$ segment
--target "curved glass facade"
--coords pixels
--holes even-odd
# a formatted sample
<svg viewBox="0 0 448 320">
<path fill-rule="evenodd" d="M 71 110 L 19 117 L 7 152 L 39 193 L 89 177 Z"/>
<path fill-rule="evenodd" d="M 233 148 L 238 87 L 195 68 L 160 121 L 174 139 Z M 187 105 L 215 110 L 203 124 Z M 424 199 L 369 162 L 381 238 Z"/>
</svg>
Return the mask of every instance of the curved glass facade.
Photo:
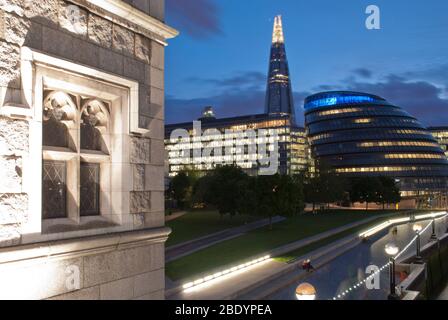
<svg viewBox="0 0 448 320">
<path fill-rule="evenodd" d="M 351 92 L 325 92 L 310 96 L 305 101 L 305 120 L 312 154 L 315 160 L 324 162 L 333 167 L 338 173 L 348 176 L 389 176 L 399 179 L 402 191 L 439 191 L 448 189 L 448 160 L 442 148 L 433 136 L 418 120 L 402 109 L 391 104 L 381 97 L 363 93 Z"/>
</svg>

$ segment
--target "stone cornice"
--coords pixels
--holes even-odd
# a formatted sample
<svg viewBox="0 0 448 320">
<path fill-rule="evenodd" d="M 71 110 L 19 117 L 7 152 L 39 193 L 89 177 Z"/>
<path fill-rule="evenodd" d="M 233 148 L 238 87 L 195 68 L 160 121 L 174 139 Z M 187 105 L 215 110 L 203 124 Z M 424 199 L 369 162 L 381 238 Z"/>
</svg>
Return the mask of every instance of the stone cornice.
<svg viewBox="0 0 448 320">
<path fill-rule="evenodd" d="M 134 31 L 138 32 L 142 30 L 147 34 L 151 34 L 156 35 L 159 41 L 162 42 L 167 39 L 175 38 L 179 33 L 177 30 L 154 18 L 137 9 L 121 0 L 69 0 L 69 1 L 88 9 L 94 13 L 114 22 L 123 25 L 127 27 L 132 26 L 137 26 Z M 124 24 L 119 22 L 123 21 L 127 22 Z"/>
<path fill-rule="evenodd" d="M 115 233 L 90 237 L 59 240 L 5 248 L 0 249 L 0 268 L 13 263 L 32 263 L 42 259 L 72 258 L 89 254 L 95 254 L 135 247 L 159 243 L 164 243 L 171 231 L 171 228 L 162 227 L 144 230 Z"/>
</svg>

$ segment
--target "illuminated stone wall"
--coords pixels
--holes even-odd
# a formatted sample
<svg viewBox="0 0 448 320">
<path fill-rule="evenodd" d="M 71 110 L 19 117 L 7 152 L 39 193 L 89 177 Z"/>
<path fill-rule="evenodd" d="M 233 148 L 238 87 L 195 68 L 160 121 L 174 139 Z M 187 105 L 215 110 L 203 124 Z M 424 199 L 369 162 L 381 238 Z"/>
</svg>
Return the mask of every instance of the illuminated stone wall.
<svg viewBox="0 0 448 320">
<path fill-rule="evenodd" d="M 32 247 L 37 242 L 43 247 L 52 247 L 64 240 L 65 252 L 69 257 L 76 246 L 76 238 L 87 238 L 93 252 L 102 242 L 94 237 L 121 238 L 123 233 L 139 232 L 140 237 L 133 237 L 130 243 L 152 257 L 153 269 L 145 267 L 125 270 L 132 261 L 120 261 L 122 271 L 92 282 L 87 281 L 86 264 L 89 260 L 81 255 L 75 264 L 81 269 L 82 290 L 65 289 L 51 290 L 21 286 L 25 297 L 42 299 L 63 294 L 65 298 L 102 298 L 138 298 L 138 293 L 120 295 L 120 291 L 106 295 L 99 294 L 121 284 L 113 282 L 128 278 L 126 285 L 134 292 L 134 276 L 163 277 L 164 260 L 163 249 L 168 230 L 164 228 L 164 180 L 164 53 L 166 40 L 175 36 L 177 32 L 164 24 L 164 0 L 109 0 L 100 5 L 93 5 L 90 0 L 40 0 L 2 0 L 0 5 L 0 274 L 11 279 L 17 278 L 16 257 L 17 252 L 25 252 L 25 259 L 34 255 Z M 111 140 L 111 153 L 119 151 L 121 176 L 118 181 L 111 165 L 110 189 L 119 194 L 121 202 L 116 206 L 114 196 L 102 201 L 109 201 L 113 218 L 107 221 L 90 221 L 83 223 L 81 218 L 56 228 L 53 221 L 50 229 L 42 219 L 39 195 L 37 191 L 42 188 L 42 173 L 42 151 L 36 153 L 36 145 L 42 144 L 42 138 L 34 133 L 42 121 L 38 110 L 44 93 L 37 91 L 38 79 L 42 79 L 44 91 L 65 80 L 74 87 L 67 91 L 70 95 L 77 87 L 88 88 L 91 83 L 95 84 L 95 91 L 79 92 L 79 96 L 94 95 L 106 95 L 120 97 L 122 105 L 111 108 L 120 108 L 120 117 L 111 120 L 115 128 L 130 128 L 123 131 L 114 128 L 115 140 Z M 140 296 L 163 298 L 164 281 L 157 279 L 152 288 L 149 284 Z M 41 261 L 41 268 L 49 264 L 64 266 L 69 262 L 55 263 L 51 255 Z M 122 255 L 129 258 L 126 248 L 115 248 L 112 255 Z M 63 269 L 53 281 L 59 282 L 55 286 L 64 287 Z M 7 299 L 9 292 L 6 286 L 1 286 L 0 296 Z M 114 259 L 107 257 L 104 263 L 117 263 Z M 46 83 L 47 77 L 52 79 L 52 85 Z M 48 62 L 55 67 L 45 69 Z M 11 288 L 20 283 L 12 281 Z M 12 268 L 16 270 L 15 274 L 8 273 Z M 112 283 L 108 288 L 104 282 Z M 91 294 L 93 289 L 99 295 Z M 154 236 L 158 240 L 151 243 Z"/>
</svg>

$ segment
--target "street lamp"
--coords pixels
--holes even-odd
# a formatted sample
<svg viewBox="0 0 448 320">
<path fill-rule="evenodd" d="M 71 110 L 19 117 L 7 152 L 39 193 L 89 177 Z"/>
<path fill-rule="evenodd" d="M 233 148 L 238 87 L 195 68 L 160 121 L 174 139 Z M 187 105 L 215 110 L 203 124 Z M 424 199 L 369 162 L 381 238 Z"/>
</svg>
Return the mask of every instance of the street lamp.
<svg viewBox="0 0 448 320">
<path fill-rule="evenodd" d="M 385 250 L 386 254 L 390 257 L 390 266 L 389 270 L 390 274 L 390 293 L 388 297 L 389 300 L 398 300 L 398 297 L 396 293 L 395 270 L 395 256 L 398 254 L 399 250 L 398 246 L 392 243 L 385 245 Z"/>
<path fill-rule="evenodd" d="M 422 262 L 421 251 L 421 242 L 420 233 L 422 229 L 422 225 L 417 223 L 413 225 L 413 230 L 416 234 L 417 238 L 416 239 L 416 261 L 417 263 L 421 263 Z"/>
<path fill-rule="evenodd" d="M 301 283 L 296 289 L 296 296 L 297 300 L 303 300 L 301 301 L 310 300 L 315 300 L 316 296 L 316 289 L 311 284 L 307 283 Z"/>
<path fill-rule="evenodd" d="M 436 225 L 434 217 L 431 224 L 432 224 L 432 235 L 431 233 L 430 241 L 436 241 L 438 240 L 436 232 Z"/>
</svg>

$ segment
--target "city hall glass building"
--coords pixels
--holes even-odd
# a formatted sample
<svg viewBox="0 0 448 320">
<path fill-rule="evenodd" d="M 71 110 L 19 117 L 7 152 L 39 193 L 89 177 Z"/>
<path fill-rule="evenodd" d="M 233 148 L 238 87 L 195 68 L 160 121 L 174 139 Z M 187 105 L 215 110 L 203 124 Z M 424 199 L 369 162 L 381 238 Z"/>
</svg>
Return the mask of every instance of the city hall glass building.
<svg viewBox="0 0 448 320">
<path fill-rule="evenodd" d="M 448 188 L 448 160 L 440 145 L 428 129 L 423 126 L 418 120 L 402 109 L 377 96 L 363 93 L 351 92 L 322 92 L 306 98 L 304 107 L 305 111 L 305 122 L 312 155 L 317 162 L 323 162 L 335 169 L 337 173 L 351 177 L 364 176 L 388 176 L 396 178 L 404 195 L 411 195 L 423 192 L 446 192 Z"/>
</svg>

